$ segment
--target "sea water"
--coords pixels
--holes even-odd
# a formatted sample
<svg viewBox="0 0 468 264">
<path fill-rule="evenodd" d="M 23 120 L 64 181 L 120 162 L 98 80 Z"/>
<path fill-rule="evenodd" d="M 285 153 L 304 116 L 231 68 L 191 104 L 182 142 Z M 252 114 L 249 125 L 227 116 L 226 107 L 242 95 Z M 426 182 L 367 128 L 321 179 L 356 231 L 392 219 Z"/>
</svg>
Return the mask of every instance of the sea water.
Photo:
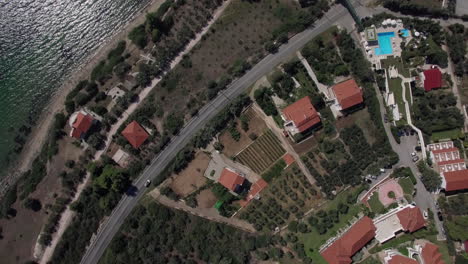
<svg viewBox="0 0 468 264">
<path fill-rule="evenodd" d="M 14 145 L 15 131 L 24 124 L 29 125 L 36 123 L 39 116 L 44 110 L 46 105 L 66 80 L 85 60 L 91 54 L 120 29 L 150 2 L 150 0 L 46 0 L 41 1 L 33 0 L 0 0 L 0 173 L 0 177 L 6 170 L 7 159 L 14 157 L 11 152 Z"/>
</svg>

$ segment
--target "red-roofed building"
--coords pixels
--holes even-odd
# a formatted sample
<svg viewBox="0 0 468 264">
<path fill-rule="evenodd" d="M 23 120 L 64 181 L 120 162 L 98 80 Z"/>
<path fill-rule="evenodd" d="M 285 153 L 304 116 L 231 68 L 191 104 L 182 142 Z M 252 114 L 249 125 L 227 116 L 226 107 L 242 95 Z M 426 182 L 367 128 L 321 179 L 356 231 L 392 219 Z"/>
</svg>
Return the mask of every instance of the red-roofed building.
<svg viewBox="0 0 468 264">
<path fill-rule="evenodd" d="M 134 148 L 138 148 L 146 141 L 149 136 L 149 135 L 145 130 L 138 122 L 134 121 L 132 121 L 122 132 L 122 134 L 129 142 Z"/>
<path fill-rule="evenodd" d="M 286 164 L 286 168 L 287 167 L 294 163 L 295 161 L 294 157 L 290 154 L 288 153 L 283 156 L 283 160 L 284 160 Z"/>
<path fill-rule="evenodd" d="M 78 139 L 83 139 L 86 135 L 92 125 L 94 120 L 92 116 L 84 111 L 80 111 L 72 115 L 70 119 L 70 125 L 72 128 L 70 134 L 70 136 L 75 138 Z"/>
<path fill-rule="evenodd" d="M 245 178 L 240 174 L 229 168 L 224 168 L 218 181 L 218 182 L 231 191 L 236 193 L 240 192 L 241 189 L 245 181 Z"/>
<path fill-rule="evenodd" d="M 419 262 L 414 259 L 404 256 L 397 254 L 394 255 L 389 257 L 385 259 L 385 264 L 419 264 L 417 263 Z"/>
<path fill-rule="evenodd" d="M 421 251 L 421 257 L 424 263 L 425 264 L 444 264 L 446 263 L 442 260 L 442 256 L 439 251 L 439 247 L 434 244 L 427 242 L 424 246 Z"/>
<path fill-rule="evenodd" d="M 338 239 L 336 240 L 330 245 L 321 251 L 322 257 L 330 264 L 348 264 L 352 263 L 351 257 L 355 254 L 374 238 L 376 229 L 371 218 L 365 216 L 357 222 Z"/>
<path fill-rule="evenodd" d="M 359 87 L 354 79 L 350 79 L 334 85 L 331 89 L 336 98 L 339 105 L 339 109 L 343 111 L 352 107 L 363 103 L 363 93 L 361 88 Z"/>
<path fill-rule="evenodd" d="M 466 169 L 466 165 L 464 160 L 462 159 L 456 159 L 454 160 L 443 161 L 438 163 L 437 164 L 439 172 L 440 173 L 442 173 L 452 171 L 464 170 Z"/>
<path fill-rule="evenodd" d="M 428 151 L 430 151 L 444 149 L 454 148 L 454 144 L 453 141 L 443 141 L 445 142 L 440 142 L 428 144 L 427 147 Z"/>
<path fill-rule="evenodd" d="M 432 90 L 433 89 L 441 88 L 442 86 L 442 74 L 439 68 L 435 67 L 434 68 L 427 70 L 423 71 L 420 76 L 424 89 L 427 92 Z"/>
<path fill-rule="evenodd" d="M 453 148 L 443 149 L 432 150 L 430 154 L 431 158 L 433 161 L 433 162 L 437 163 L 445 161 L 455 160 L 460 159 L 459 151 L 458 148 L 454 147 Z"/>
<path fill-rule="evenodd" d="M 260 179 L 251 186 L 248 194 L 245 200 L 241 200 L 240 203 L 242 207 L 246 206 L 253 198 L 258 199 L 259 196 L 261 191 L 268 186 L 268 185 L 266 181 L 262 179 Z"/>
<path fill-rule="evenodd" d="M 441 188 L 448 192 L 461 190 L 468 189 L 468 170 L 466 169 L 462 170 L 445 172 L 442 175 L 442 181 Z"/>
<path fill-rule="evenodd" d="M 285 121 L 284 126 L 286 131 L 292 136 L 299 133 L 302 133 L 313 127 L 317 126 L 320 122 L 320 117 L 318 113 L 312 104 L 310 98 L 307 96 L 302 98 L 290 105 L 283 109 L 282 113 L 283 113 L 282 117 Z"/>
<path fill-rule="evenodd" d="M 417 207 L 406 207 L 406 208 L 398 212 L 397 211 L 397 216 L 404 231 L 413 232 L 414 232 L 426 226 L 426 222 L 419 208 Z"/>
</svg>

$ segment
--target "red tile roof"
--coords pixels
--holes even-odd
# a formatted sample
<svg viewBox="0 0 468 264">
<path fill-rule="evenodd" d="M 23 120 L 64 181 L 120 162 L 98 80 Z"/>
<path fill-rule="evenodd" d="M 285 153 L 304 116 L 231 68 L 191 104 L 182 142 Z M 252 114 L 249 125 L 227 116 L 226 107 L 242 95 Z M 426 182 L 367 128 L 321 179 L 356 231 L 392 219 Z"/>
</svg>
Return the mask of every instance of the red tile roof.
<svg viewBox="0 0 468 264">
<path fill-rule="evenodd" d="M 362 248 L 370 241 L 374 238 L 376 229 L 371 218 L 365 216 L 353 225 L 344 235 L 323 251 L 321 253 L 322 257 L 330 264 L 347 264 L 352 263 L 351 257 L 358 251 Z"/>
<path fill-rule="evenodd" d="M 240 202 L 241 206 L 245 206 L 246 205 L 257 195 L 265 188 L 269 185 L 267 183 L 265 180 L 261 179 L 260 179 L 252 185 L 247 196 L 245 200 L 241 200 Z"/>
<path fill-rule="evenodd" d="M 75 120 L 72 125 L 72 132 L 71 136 L 75 138 L 79 139 L 89 130 L 92 125 L 93 119 L 91 115 L 87 114 L 86 115 L 80 112 L 77 115 Z"/>
<path fill-rule="evenodd" d="M 440 70 L 437 68 L 433 68 L 435 69 L 430 69 L 423 72 L 423 73 L 425 77 L 424 84 L 424 88 L 426 92 L 429 91 L 433 89 L 442 87 L 442 74 Z"/>
<path fill-rule="evenodd" d="M 235 191 L 237 186 L 243 184 L 245 180 L 245 178 L 241 176 L 237 173 L 230 169 L 226 168 L 224 168 L 218 181 L 221 184 L 228 189 L 232 191 Z"/>
<path fill-rule="evenodd" d="M 414 259 L 410 258 L 400 255 L 394 255 L 388 262 L 387 264 L 419 264 L 417 263 L 419 262 Z"/>
<path fill-rule="evenodd" d="M 417 207 L 408 207 L 398 212 L 397 215 L 404 230 L 405 231 L 413 232 L 422 228 L 426 225 L 426 222 L 419 208 Z"/>
<path fill-rule="evenodd" d="M 457 152 L 459 151 L 458 148 L 454 147 L 452 148 L 442 149 L 432 150 L 432 152 L 433 154 L 448 153 L 456 151 Z"/>
<path fill-rule="evenodd" d="M 287 153 L 287 154 L 283 156 L 283 160 L 285 161 L 286 165 L 287 166 L 288 166 L 294 163 L 295 161 L 294 157 L 291 154 Z"/>
<path fill-rule="evenodd" d="M 283 113 L 288 121 L 293 121 L 300 133 L 320 123 L 320 118 L 317 112 L 311 102 L 309 96 L 307 96 L 302 98 L 290 105 L 283 109 Z"/>
<path fill-rule="evenodd" d="M 422 258 L 425 264 L 444 264 L 446 263 L 442 260 L 442 256 L 439 251 L 439 247 L 434 244 L 430 243 L 426 243 L 426 244 L 422 249 Z"/>
<path fill-rule="evenodd" d="M 444 179 L 445 177 L 446 184 L 445 191 L 452 191 L 468 189 L 468 168 L 463 170 L 444 172 L 443 175 Z"/>
<path fill-rule="evenodd" d="M 343 110 L 359 104 L 363 103 L 363 92 L 359 87 L 354 79 L 351 79 L 337 84 L 332 88 L 338 101 L 341 106 Z"/>
<path fill-rule="evenodd" d="M 138 122 L 134 121 L 132 121 L 122 132 L 122 134 L 129 142 L 134 148 L 139 148 L 146 140 L 149 136 L 149 134 L 140 126 Z"/>
<path fill-rule="evenodd" d="M 441 161 L 436 164 L 440 166 L 446 165 L 453 164 L 465 163 L 463 162 L 465 162 L 464 159 L 454 159 L 456 160 L 451 160 Z"/>
</svg>

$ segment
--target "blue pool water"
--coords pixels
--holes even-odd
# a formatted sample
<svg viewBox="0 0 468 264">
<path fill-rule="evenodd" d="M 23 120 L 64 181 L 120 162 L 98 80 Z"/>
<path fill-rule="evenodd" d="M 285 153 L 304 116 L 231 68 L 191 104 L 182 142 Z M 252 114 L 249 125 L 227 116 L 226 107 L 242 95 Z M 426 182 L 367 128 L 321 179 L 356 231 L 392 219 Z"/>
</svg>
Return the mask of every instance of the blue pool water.
<svg viewBox="0 0 468 264">
<path fill-rule="evenodd" d="M 402 29 L 401 32 L 403 33 L 402 36 L 405 37 L 405 38 L 410 36 L 409 30 L 407 29 Z"/>
<path fill-rule="evenodd" d="M 393 53 L 391 38 L 395 36 L 395 33 L 393 32 L 386 32 L 382 33 L 377 33 L 378 37 L 379 47 L 375 48 L 375 54 L 378 55 L 388 55 Z"/>
</svg>

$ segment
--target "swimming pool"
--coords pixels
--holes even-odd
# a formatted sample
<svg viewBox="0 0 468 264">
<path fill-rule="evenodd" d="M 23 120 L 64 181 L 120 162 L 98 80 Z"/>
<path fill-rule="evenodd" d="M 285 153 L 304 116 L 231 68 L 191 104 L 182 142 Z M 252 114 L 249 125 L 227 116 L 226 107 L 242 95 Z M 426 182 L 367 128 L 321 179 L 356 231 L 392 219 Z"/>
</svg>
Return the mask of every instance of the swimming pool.
<svg viewBox="0 0 468 264">
<path fill-rule="evenodd" d="M 410 36 L 410 33 L 408 29 L 402 29 L 401 32 L 403 33 L 402 36 L 402 37 L 406 37 L 405 38 Z"/>
<path fill-rule="evenodd" d="M 378 37 L 379 47 L 375 48 L 375 54 L 378 55 L 388 55 L 393 53 L 392 45 L 391 40 L 392 37 L 395 37 L 395 33 L 393 32 L 385 32 L 381 33 L 378 33 L 377 35 Z"/>
</svg>

